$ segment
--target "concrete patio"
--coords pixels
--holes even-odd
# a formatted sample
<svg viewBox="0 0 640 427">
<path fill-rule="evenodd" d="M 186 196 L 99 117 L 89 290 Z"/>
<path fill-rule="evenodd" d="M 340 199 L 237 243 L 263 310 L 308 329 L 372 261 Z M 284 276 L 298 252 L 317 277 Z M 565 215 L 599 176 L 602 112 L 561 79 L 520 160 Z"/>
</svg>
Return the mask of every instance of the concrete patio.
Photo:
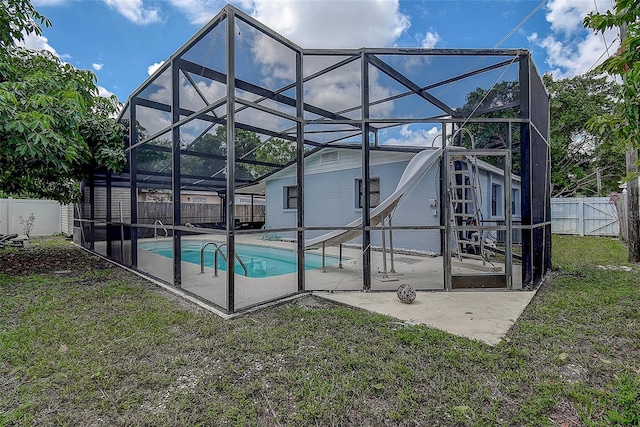
<svg viewBox="0 0 640 427">
<path fill-rule="evenodd" d="M 535 291 L 456 291 L 452 292 L 436 291 L 418 291 L 416 299 L 412 304 L 403 304 L 398 298 L 395 292 L 313 292 L 317 296 L 335 302 L 394 317 L 409 324 L 424 324 L 459 336 L 482 341 L 490 345 L 496 345 L 501 341 L 535 295 Z"/>
</svg>

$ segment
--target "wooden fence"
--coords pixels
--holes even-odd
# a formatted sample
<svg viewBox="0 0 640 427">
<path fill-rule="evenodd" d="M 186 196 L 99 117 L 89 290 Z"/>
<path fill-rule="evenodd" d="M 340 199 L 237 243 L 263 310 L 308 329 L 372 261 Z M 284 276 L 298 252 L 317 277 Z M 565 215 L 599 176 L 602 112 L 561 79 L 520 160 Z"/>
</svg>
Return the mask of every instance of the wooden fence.
<svg viewBox="0 0 640 427">
<path fill-rule="evenodd" d="M 224 217 L 223 206 L 219 204 L 189 203 L 181 203 L 181 215 L 182 223 L 201 224 L 220 223 L 224 222 Z M 173 204 L 170 202 L 138 202 L 138 223 L 154 224 L 156 220 L 160 220 L 165 224 L 169 224 L 173 223 Z M 235 205 L 236 220 L 240 222 L 265 222 L 265 205 Z"/>
</svg>

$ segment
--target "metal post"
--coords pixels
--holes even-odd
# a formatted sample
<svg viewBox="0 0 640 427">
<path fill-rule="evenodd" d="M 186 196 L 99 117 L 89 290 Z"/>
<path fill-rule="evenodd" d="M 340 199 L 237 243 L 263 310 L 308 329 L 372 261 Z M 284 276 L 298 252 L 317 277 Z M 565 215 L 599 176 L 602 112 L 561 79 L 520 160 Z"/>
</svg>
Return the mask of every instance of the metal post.
<svg viewBox="0 0 640 427">
<path fill-rule="evenodd" d="M 382 227 L 381 231 L 382 235 L 381 237 L 382 239 L 382 245 L 383 273 L 383 277 L 384 279 L 388 278 L 387 266 L 386 257 L 386 241 L 385 234 L 386 236 L 386 231 L 384 227 L 384 222 L 385 218 L 383 216 L 381 221 Z"/>
<path fill-rule="evenodd" d="M 511 123 L 508 123 L 507 130 L 508 133 L 506 137 L 508 151 L 505 157 L 504 175 L 505 185 L 505 224 L 506 228 L 505 239 L 505 272 L 508 290 L 513 290 L 513 279 L 512 275 L 513 270 L 512 265 L 512 226 L 513 228 L 512 217 L 513 213 L 512 206 L 512 150 L 512 130 Z"/>
<path fill-rule="evenodd" d="M 231 6 L 227 5 L 226 35 L 227 43 L 226 55 L 227 117 L 227 155 L 226 164 L 227 168 L 226 199 L 226 205 L 227 209 L 226 216 L 227 251 L 227 259 L 235 260 L 235 32 L 235 14 L 234 10 Z M 227 310 L 230 314 L 235 311 L 235 262 L 227 262 L 227 285 L 228 289 L 227 300 Z"/>
<path fill-rule="evenodd" d="M 137 267 L 137 224 L 138 210 L 137 177 L 137 148 L 132 148 L 129 152 L 130 186 L 130 202 L 131 216 L 130 220 L 131 226 L 131 239 L 130 243 L 131 261 L 132 267 Z M 136 116 L 136 110 L 135 98 L 132 98 L 130 102 L 129 144 L 134 145 L 137 141 Z"/>
<path fill-rule="evenodd" d="M 326 273 L 325 260 L 325 242 L 322 242 L 322 266 L 321 271 L 324 273 Z"/>
<path fill-rule="evenodd" d="M 393 237 L 392 222 L 392 218 L 393 217 L 389 216 L 388 221 L 389 232 L 390 254 L 390 265 L 391 267 L 390 272 L 392 273 L 396 273 L 394 266 L 394 256 Z"/>
<path fill-rule="evenodd" d="M 363 290 L 367 291 L 371 289 L 371 268 L 370 235 L 370 172 L 369 168 L 370 164 L 370 143 L 369 138 L 370 126 L 367 120 L 369 117 L 369 64 L 368 57 L 363 51 L 361 54 L 361 96 L 362 118 L 361 130 L 362 134 L 362 185 L 363 189 L 362 206 L 362 252 Z"/>
<path fill-rule="evenodd" d="M 81 243 L 83 247 L 86 247 L 87 242 L 84 230 L 84 221 L 83 216 L 80 210 L 80 207 L 84 212 L 84 197 L 85 187 L 84 182 L 80 185 L 83 187 L 81 191 L 82 192 L 83 202 L 75 204 L 75 213 L 78 217 L 80 226 L 81 238 Z M 8 202 L 9 202 L 8 207 L 9 209 L 11 205 L 11 197 L 9 197 Z M 6 234 L 9 234 L 8 229 Z"/>
<path fill-rule="evenodd" d="M 112 235 L 112 228 L 111 224 L 112 220 L 112 172 L 107 170 L 105 180 L 106 204 L 106 216 L 105 220 L 106 224 L 105 236 L 106 240 L 106 254 L 108 258 L 112 258 L 113 254 L 111 245 Z"/>
<path fill-rule="evenodd" d="M 121 261 L 124 265 L 125 264 L 124 259 L 125 259 L 124 254 L 124 230 L 123 217 L 123 213 L 122 202 L 118 202 L 119 207 L 119 211 L 120 233 L 120 255 Z"/>
<path fill-rule="evenodd" d="M 175 229 L 175 226 L 181 225 L 181 207 L 180 192 L 181 174 L 180 157 L 181 153 L 180 138 L 180 129 L 176 124 L 180 119 L 180 80 L 179 78 L 180 70 L 174 61 L 171 65 L 172 93 L 172 172 L 173 226 L 173 250 L 174 272 L 174 286 L 181 287 L 181 269 L 182 265 L 181 258 L 181 232 Z"/>
<path fill-rule="evenodd" d="M 442 178 L 441 185 L 441 192 L 444 203 L 441 204 L 441 213 L 445 213 L 441 217 L 444 223 L 443 250 L 444 289 L 448 291 L 452 291 L 451 246 L 452 226 L 451 222 L 452 218 L 450 195 L 449 187 L 450 179 L 448 166 L 450 161 L 449 151 L 445 148 L 443 151 L 443 156 L 440 169 Z M 443 132 L 443 141 L 446 140 Z"/>
<path fill-rule="evenodd" d="M 222 224 L 224 223 L 226 228 L 226 213 L 227 211 L 226 198 L 224 194 L 222 195 L 218 194 L 219 199 L 221 199 L 220 202 L 222 209 L 219 210 L 220 215 L 219 216 L 219 223 Z"/>
<path fill-rule="evenodd" d="M 552 267 L 551 260 L 552 236 L 551 229 L 551 201 L 550 197 L 551 185 L 551 155 L 550 138 L 551 132 L 550 128 L 551 124 L 550 109 L 550 104 L 547 104 L 547 116 L 546 120 L 547 126 L 544 137 L 546 145 L 546 162 L 545 185 L 545 198 L 544 205 L 545 207 L 544 220 L 547 224 L 544 228 L 545 238 L 544 265 L 544 273 L 545 275 L 550 272 Z"/>
<path fill-rule="evenodd" d="M 338 268 L 341 269 L 343 268 L 342 259 L 343 255 L 342 248 L 343 250 L 343 246 L 341 243 L 339 246 L 339 263 Z"/>
<path fill-rule="evenodd" d="M 95 181 L 94 174 L 91 174 L 89 181 L 89 187 L 90 193 L 89 191 L 90 209 L 90 230 L 89 234 L 90 238 L 90 243 L 89 247 L 93 252 L 95 249 Z"/>
<path fill-rule="evenodd" d="M 304 117 L 303 62 L 303 56 L 301 52 L 297 52 L 296 57 L 296 116 L 297 120 L 296 125 L 296 173 L 297 195 L 297 214 L 296 218 L 297 236 L 297 262 L 298 292 L 303 292 L 305 289 L 305 234 L 304 225 L 305 221 L 304 202 L 304 134 L 304 127 L 303 123 Z"/>
<path fill-rule="evenodd" d="M 532 285 L 534 280 L 533 269 L 533 262 L 534 244 L 532 224 L 533 218 L 532 214 L 533 210 L 532 199 L 534 182 L 532 181 L 533 171 L 531 170 L 532 164 L 531 147 L 530 100 L 530 74 L 529 57 L 526 55 L 521 55 L 519 63 L 520 101 L 520 118 L 528 120 L 520 124 L 521 184 L 521 217 L 523 229 L 522 230 L 522 282 L 523 288 Z"/>
</svg>

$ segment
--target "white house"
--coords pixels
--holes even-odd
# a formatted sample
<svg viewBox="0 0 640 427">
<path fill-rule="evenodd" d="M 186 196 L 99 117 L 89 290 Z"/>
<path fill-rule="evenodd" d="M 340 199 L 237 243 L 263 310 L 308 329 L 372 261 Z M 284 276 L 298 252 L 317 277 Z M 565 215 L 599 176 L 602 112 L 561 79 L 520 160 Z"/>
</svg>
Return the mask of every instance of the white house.
<svg viewBox="0 0 640 427">
<path fill-rule="evenodd" d="M 362 216 L 361 205 L 362 190 L 361 179 L 362 151 L 346 149 L 324 149 L 305 158 L 304 204 L 306 227 L 343 227 Z M 415 186 L 402 196 L 392 217 L 392 226 L 440 226 L 444 198 L 441 194 L 441 162 L 436 161 L 424 174 Z M 297 193 L 296 188 L 296 168 L 294 164 L 267 178 L 265 184 L 266 206 L 266 228 L 287 228 L 296 226 Z M 480 160 L 474 160 L 473 172 L 476 185 L 477 208 L 482 222 L 495 224 L 504 221 L 505 209 L 504 176 L 502 169 Z M 416 153 L 371 150 L 370 155 L 370 198 L 372 209 L 394 193 L 407 166 Z M 405 230 L 393 231 L 393 246 L 397 248 L 425 251 L 438 254 L 442 253 L 440 233 L 439 229 L 419 230 Z M 512 186 L 512 210 L 515 220 L 520 216 L 520 178 L 514 176 Z M 372 231 L 371 244 L 378 247 L 382 244 L 380 232 Z M 309 239 L 325 234 L 328 230 L 307 231 L 305 238 Z M 281 233 L 282 237 L 294 238 L 294 233 Z M 356 238 L 350 243 L 359 243 L 360 239 Z"/>
</svg>

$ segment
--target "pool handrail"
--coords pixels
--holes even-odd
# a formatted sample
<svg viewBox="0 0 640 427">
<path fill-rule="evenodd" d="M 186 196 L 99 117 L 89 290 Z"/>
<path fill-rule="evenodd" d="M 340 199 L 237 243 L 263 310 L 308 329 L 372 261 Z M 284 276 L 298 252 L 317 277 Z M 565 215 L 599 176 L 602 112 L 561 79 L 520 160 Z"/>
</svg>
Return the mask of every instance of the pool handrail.
<svg viewBox="0 0 640 427">
<path fill-rule="evenodd" d="M 218 245 L 215 252 L 214 257 L 214 276 L 217 276 L 218 266 L 218 261 L 217 254 L 220 253 L 220 254 L 227 264 L 228 262 L 227 258 L 222 251 L 222 248 L 228 244 L 224 243 L 221 243 L 223 244 Z M 246 276 L 248 276 L 248 271 L 245 264 L 243 262 L 240 258 L 237 252 L 234 253 L 236 259 L 242 267 Z"/>
<path fill-rule="evenodd" d="M 156 221 L 155 219 L 154 225 L 159 225 L 164 226 L 164 225 L 161 220 L 157 219 Z M 158 228 L 154 227 L 154 238 L 157 239 L 158 237 L 157 233 L 157 229 Z M 167 229 L 163 227 L 162 229 L 163 229 L 165 234 L 164 237 L 168 237 L 168 231 Z"/>
<path fill-rule="evenodd" d="M 222 247 L 226 246 L 226 243 L 219 244 L 210 241 L 203 244 L 201 248 L 200 254 L 200 258 L 201 274 L 205 273 L 204 272 L 204 251 L 207 245 L 212 245 L 215 247 L 214 258 L 214 277 L 218 277 L 218 252 L 227 263 L 229 263 L 225 255 L 222 251 Z M 235 254 L 235 258 L 240 264 L 244 271 L 244 275 L 248 277 L 248 271 L 246 266 L 239 256 L 237 252 Z"/>
<path fill-rule="evenodd" d="M 201 269 L 200 274 L 204 274 L 204 252 L 205 248 L 209 245 L 211 245 L 215 246 L 216 250 L 218 249 L 218 245 L 216 242 L 208 241 L 210 242 L 205 242 L 202 246 L 200 252 L 200 265 Z M 217 275 L 217 270 L 216 272 L 216 277 Z"/>
</svg>

